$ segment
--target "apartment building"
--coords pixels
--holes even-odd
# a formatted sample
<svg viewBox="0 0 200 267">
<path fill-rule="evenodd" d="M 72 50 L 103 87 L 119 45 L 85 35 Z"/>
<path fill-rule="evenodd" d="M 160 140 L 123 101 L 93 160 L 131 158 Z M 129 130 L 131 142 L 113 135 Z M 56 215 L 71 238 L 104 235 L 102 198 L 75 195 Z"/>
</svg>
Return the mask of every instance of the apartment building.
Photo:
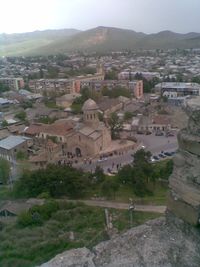
<svg viewBox="0 0 200 267">
<path fill-rule="evenodd" d="M 116 87 L 123 87 L 129 89 L 132 94 L 135 98 L 139 99 L 143 97 L 143 81 L 141 80 L 130 81 L 126 80 L 83 80 L 85 81 L 81 81 L 81 89 L 85 87 L 89 88 L 89 89 L 97 91 L 101 91 L 104 87 L 106 87 L 111 90 L 115 88 Z"/>
<path fill-rule="evenodd" d="M 24 82 L 23 78 L 0 78 L 0 83 L 1 83 L 7 86 L 12 90 L 18 90 L 24 88 Z"/>
</svg>

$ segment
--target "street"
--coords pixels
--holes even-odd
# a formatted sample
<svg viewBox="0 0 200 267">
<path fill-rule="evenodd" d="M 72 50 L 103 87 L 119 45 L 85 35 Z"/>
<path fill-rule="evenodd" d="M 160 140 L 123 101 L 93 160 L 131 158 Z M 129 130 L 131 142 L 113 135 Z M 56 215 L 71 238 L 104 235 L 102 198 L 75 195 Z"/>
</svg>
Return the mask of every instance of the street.
<svg viewBox="0 0 200 267">
<path fill-rule="evenodd" d="M 109 201 L 99 200 L 81 200 L 79 201 L 89 206 L 95 206 L 108 208 L 123 209 L 128 210 L 130 206 L 130 204 L 128 203 L 121 203 Z M 134 205 L 134 210 L 138 211 L 149 212 L 154 212 L 163 214 L 165 212 L 166 208 L 166 206 L 148 205 Z M 68 200 L 71 202 L 78 202 L 75 200 Z"/>
<path fill-rule="evenodd" d="M 153 156 L 154 155 L 158 155 L 162 151 L 169 152 L 177 150 L 178 147 L 176 134 L 175 136 L 168 137 L 162 136 L 156 136 L 153 134 L 149 135 L 135 135 L 135 136 L 140 144 L 139 147 L 133 150 L 130 150 L 125 153 L 111 156 L 107 158 L 101 160 L 95 159 L 91 159 L 91 161 L 80 162 L 77 164 L 72 165 L 77 168 L 81 168 L 84 170 L 94 172 L 97 165 L 98 166 L 99 166 L 107 173 L 109 168 L 112 172 L 117 172 L 118 168 L 122 167 L 123 166 L 132 162 L 133 158 L 132 156 L 136 151 L 144 146 L 144 149 L 151 152 Z"/>
</svg>

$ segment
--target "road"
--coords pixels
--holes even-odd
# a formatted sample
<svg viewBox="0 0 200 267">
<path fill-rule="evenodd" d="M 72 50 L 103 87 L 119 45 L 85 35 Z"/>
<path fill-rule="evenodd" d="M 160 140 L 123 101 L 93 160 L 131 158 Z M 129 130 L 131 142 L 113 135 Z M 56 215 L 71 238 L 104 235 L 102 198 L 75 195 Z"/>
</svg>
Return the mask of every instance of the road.
<svg viewBox="0 0 200 267">
<path fill-rule="evenodd" d="M 79 200 L 79 201 L 84 203 L 89 206 L 93 206 L 109 208 L 120 209 L 128 210 L 130 205 L 131 204 L 125 203 L 121 203 L 109 201 L 99 200 Z M 166 208 L 166 206 L 147 205 L 135 205 L 135 210 L 137 211 L 150 212 L 154 212 L 163 214 L 165 212 Z M 74 202 L 78 202 L 76 200 L 72 200 Z M 71 201 L 70 199 L 69 201 Z"/>
<path fill-rule="evenodd" d="M 156 136 L 153 134 L 149 135 L 135 135 L 138 141 L 141 144 L 139 148 L 143 145 L 144 145 L 146 150 L 150 151 L 153 155 L 157 155 L 163 151 L 173 151 L 177 149 L 178 148 L 177 139 L 176 135 L 172 137 L 158 136 Z M 117 166 L 121 167 L 122 166 L 131 163 L 133 159 L 132 155 L 136 152 L 138 148 L 137 149 L 129 151 L 120 155 L 116 155 L 109 157 L 104 161 L 99 162 L 97 159 L 93 159 L 90 163 L 83 163 L 81 162 L 77 164 L 74 164 L 74 167 L 78 168 L 82 168 L 84 170 L 94 172 L 95 169 L 97 165 L 101 167 L 105 172 L 108 172 L 108 168 L 112 170 L 113 171 L 117 171 Z"/>
</svg>

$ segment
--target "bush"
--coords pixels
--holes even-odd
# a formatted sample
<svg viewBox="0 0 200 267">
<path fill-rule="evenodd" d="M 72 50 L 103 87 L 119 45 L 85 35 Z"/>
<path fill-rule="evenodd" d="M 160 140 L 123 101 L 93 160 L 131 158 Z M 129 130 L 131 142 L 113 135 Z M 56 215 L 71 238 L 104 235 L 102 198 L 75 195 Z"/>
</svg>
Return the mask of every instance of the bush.
<svg viewBox="0 0 200 267">
<path fill-rule="evenodd" d="M 43 205 L 40 206 L 38 205 L 33 206 L 30 210 L 31 215 L 38 214 L 41 219 L 43 220 L 47 220 L 51 218 L 51 215 L 59 209 L 59 206 L 57 202 L 52 200 L 50 201 L 49 201 Z"/>
<path fill-rule="evenodd" d="M 36 205 L 29 209 L 29 211 L 23 212 L 18 216 L 17 223 L 18 225 L 23 227 L 32 226 L 38 226 L 43 224 L 43 222 L 50 219 L 53 213 L 55 213 L 59 208 L 58 203 L 55 201 L 50 201 L 41 206 L 37 205 Z"/>
<path fill-rule="evenodd" d="M 33 220 L 32 216 L 30 212 L 25 212 L 27 211 L 23 212 L 19 215 L 17 220 L 17 224 L 22 227 L 25 227 L 33 225 Z"/>
</svg>

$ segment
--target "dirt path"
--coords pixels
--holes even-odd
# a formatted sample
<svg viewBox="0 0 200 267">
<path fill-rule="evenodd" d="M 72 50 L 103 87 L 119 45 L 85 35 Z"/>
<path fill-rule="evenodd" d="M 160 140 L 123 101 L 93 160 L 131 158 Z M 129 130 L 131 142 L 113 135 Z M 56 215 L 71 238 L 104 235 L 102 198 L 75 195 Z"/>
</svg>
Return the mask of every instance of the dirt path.
<svg viewBox="0 0 200 267">
<path fill-rule="evenodd" d="M 107 207 L 108 208 L 125 209 L 129 209 L 129 205 L 130 206 L 128 203 L 119 203 L 110 201 L 96 200 L 80 200 L 80 202 L 82 202 L 89 206 Z M 166 209 L 166 206 L 147 205 L 135 205 L 135 210 L 138 211 L 151 212 L 164 213 Z"/>
</svg>

